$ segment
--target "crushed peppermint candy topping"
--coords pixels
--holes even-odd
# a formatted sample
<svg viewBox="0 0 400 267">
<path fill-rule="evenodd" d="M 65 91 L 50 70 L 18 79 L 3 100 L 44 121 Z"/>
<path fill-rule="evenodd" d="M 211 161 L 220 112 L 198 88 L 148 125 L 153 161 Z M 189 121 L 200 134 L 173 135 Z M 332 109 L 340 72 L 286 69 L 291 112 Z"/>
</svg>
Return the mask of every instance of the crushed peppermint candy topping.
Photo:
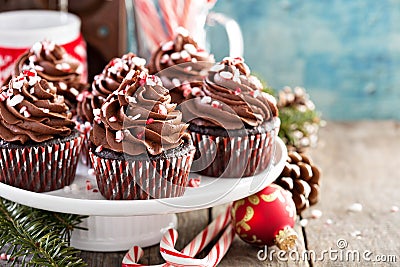
<svg viewBox="0 0 400 267">
<path fill-rule="evenodd" d="M 43 113 L 49 113 L 50 111 L 50 110 L 46 108 L 42 108 Z"/>
<path fill-rule="evenodd" d="M 179 87 L 181 85 L 181 81 L 180 83 L 179 79 L 175 78 L 173 78 L 171 82 L 172 82 L 172 83 L 175 87 Z"/>
<path fill-rule="evenodd" d="M 200 102 L 203 104 L 209 104 L 213 101 L 212 100 L 210 96 L 205 96 L 201 98 Z"/>
<path fill-rule="evenodd" d="M 242 91 L 241 92 L 241 88 L 237 87 L 239 88 L 236 88 L 236 90 L 234 92 L 235 95 L 239 95 Z"/>
<path fill-rule="evenodd" d="M 32 116 L 31 115 L 27 110 L 23 112 L 24 117 L 28 118 Z"/>
<path fill-rule="evenodd" d="M 213 108 L 222 109 L 222 104 L 218 101 L 215 100 L 211 102 L 211 105 Z"/>
<path fill-rule="evenodd" d="M 170 58 L 168 54 L 165 54 L 161 57 L 160 62 L 162 64 L 166 64 L 169 60 Z"/>
<path fill-rule="evenodd" d="M 249 94 L 255 98 L 256 98 L 260 95 L 260 91 L 258 90 L 253 90 L 255 91 L 250 91 L 250 93 Z"/>
<path fill-rule="evenodd" d="M 133 69 L 131 69 L 125 77 L 126 80 L 131 80 L 133 77 L 135 73 L 135 70 Z"/>
<path fill-rule="evenodd" d="M 192 44 L 186 44 L 182 47 L 189 53 L 192 54 L 192 55 L 197 53 L 197 51 L 196 47 Z"/>
<path fill-rule="evenodd" d="M 136 104 L 137 102 L 136 98 L 133 96 L 127 96 L 127 99 L 129 103 L 131 103 Z"/>
<path fill-rule="evenodd" d="M 180 52 L 180 54 L 181 58 L 185 60 L 186 59 L 190 59 L 191 56 L 190 55 L 186 50 L 184 50 Z"/>
<path fill-rule="evenodd" d="M 119 130 L 118 132 L 117 130 L 115 137 L 115 141 L 118 143 L 122 142 L 123 138 L 124 140 L 124 135 L 123 131 Z"/>
<path fill-rule="evenodd" d="M 102 122 L 100 117 L 98 116 L 94 116 L 94 120 L 97 124 L 101 124 Z"/>
<path fill-rule="evenodd" d="M 197 188 L 199 187 L 201 182 L 201 178 L 191 178 L 190 180 L 189 178 L 188 186 L 193 188 Z"/>
<path fill-rule="evenodd" d="M 27 110 L 27 106 L 22 106 L 19 111 L 20 114 L 21 112 L 21 114 L 25 112 Z"/>
<path fill-rule="evenodd" d="M 96 116 L 100 116 L 101 112 L 99 108 L 95 108 L 97 109 L 93 109 L 93 115 Z"/>
<path fill-rule="evenodd" d="M 146 65 L 146 60 L 142 58 L 138 57 L 133 57 L 132 59 L 132 63 L 137 66 L 142 67 Z"/>
<path fill-rule="evenodd" d="M 142 116 L 139 114 L 134 115 L 136 116 L 129 116 L 128 115 L 129 119 L 134 120 L 136 120 L 140 118 Z"/>
<path fill-rule="evenodd" d="M 146 125 L 152 124 L 154 121 L 154 119 L 152 118 L 150 118 L 146 120 Z"/>
<path fill-rule="evenodd" d="M 92 189 L 92 185 L 90 181 L 91 180 L 86 180 L 86 190 L 89 191 Z"/>
<path fill-rule="evenodd" d="M 173 41 L 169 41 L 165 43 L 164 43 L 161 48 L 162 51 L 168 51 L 173 49 L 174 45 Z"/>
<path fill-rule="evenodd" d="M 95 149 L 95 152 L 99 153 L 100 152 L 103 150 L 103 146 L 101 145 L 99 146 Z"/>
<path fill-rule="evenodd" d="M 159 105 L 158 114 L 162 115 L 166 115 L 168 114 L 167 107 L 166 109 L 165 105 Z"/>
<path fill-rule="evenodd" d="M 69 65 L 67 62 L 62 62 L 64 63 L 60 63 L 56 64 L 55 68 L 59 70 L 66 71 L 70 71 L 71 69 L 70 63 Z"/>
<path fill-rule="evenodd" d="M 31 51 L 35 53 L 37 55 L 39 55 L 42 49 L 42 44 L 41 42 L 37 42 L 33 44 L 30 50 Z"/>
<path fill-rule="evenodd" d="M 188 37 L 189 35 L 189 31 L 185 28 L 180 26 L 180 28 L 179 26 L 176 30 L 176 33 L 181 35 L 185 37 Z"/>
<path fill-rule="evenodd" d="M 181 58 L 181 54 L 179 52 L 175 52 L 171 54 L 170 57 L 172 60 L 177 60 Z"/>
<path fill-rule="evenodd" d="M 68 87 L 66 83 L 62 82 L 59 82 L 58 84 L 60 89 L 63 90 L 67 90 Z"/>
<path fill-rule="evenodd" d="M 9 106 L 13 107 L 22 102 L 24 99 L 23 95 L 17 94 L 19 95 L 16 95 L 11 98 L 9 98 L 8 103 Z"/>
<path fill-rule="evenodd" d="M 114 116 L 112 116 L 109 118 L 109 122 L 116 122 L 117 120 L 118 119 Z"/>
<path fill-rule="evenodd" d="M 4 92 L 3 91 L 0 95 L 0 101 L 2 102 L 6 100 L 9 96 Z"/>
<path fill-rule="evenodd" d="M 231 79 L 233 78 L 233 74 L 229 72 L 225 71 L 221 71 L 219 74 L 222 78 L 227 79 Z"/>
<path fill-rule="evenodd" d="M 184 66 L 184 71 L 187 71 L 188 72 L 192 71 L 193 67 L 192 69 L 192 66 L 186 66 L 185 68 Z"/>
<path fill-rule="evenodd" d="M 194 96 L 201 96 L 202 94 L 202 90 L 198 87 L 193 87 L 191 90 L 191 94 Z"/>
</svg>

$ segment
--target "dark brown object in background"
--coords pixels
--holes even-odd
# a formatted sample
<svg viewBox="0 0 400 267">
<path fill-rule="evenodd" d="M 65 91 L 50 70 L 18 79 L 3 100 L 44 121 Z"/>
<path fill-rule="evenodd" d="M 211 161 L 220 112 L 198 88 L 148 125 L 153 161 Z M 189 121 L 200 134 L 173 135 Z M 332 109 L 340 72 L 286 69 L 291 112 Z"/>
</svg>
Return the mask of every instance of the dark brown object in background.
<svg viewBox="0 0 400 267">
<path fill-rule="evenodd" d="M 88 63 L 89 75 L 90 82 L 96 74 L 100 73 L 109 60 L 113 58 L 121 55 L 126 52 L 127 43 L 126 32 L 126 16 L 124 0 L 68 0 L 68 11 L 77 15 L 82 19 L 82 32 L 87 44 Z M 25 9 L 41 9 L 58 10 L 57 5 L 59 1 L 41 0 L 0 0 L 0 12 Z"/>
</svg>

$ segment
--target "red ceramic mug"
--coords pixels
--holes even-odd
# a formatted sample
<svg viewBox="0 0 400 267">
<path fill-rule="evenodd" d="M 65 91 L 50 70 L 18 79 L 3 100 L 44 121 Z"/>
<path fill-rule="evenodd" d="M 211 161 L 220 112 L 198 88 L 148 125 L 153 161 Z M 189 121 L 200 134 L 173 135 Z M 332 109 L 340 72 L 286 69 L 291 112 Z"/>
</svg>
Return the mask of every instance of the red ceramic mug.
<svg viewBox="0 0 400 267">
<path fill-rule="evenodd" d="M 81 62 L 83 71 L 83 83 L 87 78 L 87 65 L 86 44 L 80 32 L 81 22 L 80 18 L 73 14 L 59 11 L 41 10 L 22 10 L 20 11 L 0 12 L 0 86 L 4 82 L 11 73 L 16 59 L 36 42 L 45 40 L 52 41 L 64 47 L 68 53 Z"/>
</svg>

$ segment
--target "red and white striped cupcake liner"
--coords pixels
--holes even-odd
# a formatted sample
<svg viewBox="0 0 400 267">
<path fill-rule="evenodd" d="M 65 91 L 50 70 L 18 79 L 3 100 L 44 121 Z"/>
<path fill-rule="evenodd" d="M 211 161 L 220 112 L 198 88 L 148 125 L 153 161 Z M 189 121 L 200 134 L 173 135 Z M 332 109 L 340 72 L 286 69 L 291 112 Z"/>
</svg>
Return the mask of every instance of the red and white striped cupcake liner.
<svg viewBox="0 0 400 267">
<path fill-rule="evenodd" d="M 26 147 L 11 148 L 9 147 L 0 147 L 1 158 L 0 159 L 0 182 L 22 189 L 35 192 L 46 192 L 60 189 L 72 183 L 75 177 L 76 169 L 79 160 L 83 139 L 83 134 L 76 134 L 75 138 L 48 145 L 37 145 Z"/>
<path fill-rule="evenodd" d="M 134 161 L 103 158 L 90 151 L 90 155 L 96 177 L 99 190 L 104 197 L 109 200 L 139 200 L 167 198 L 183 196 L 186 188 L 189 174 L 194 155 L 194 149 L 191 149 L 186 155 L 167 158 L 134 160 Z"/>
<path fill-rule="evenodd" d="M 268 132 L 245 136 L 217 136 L 191 132 L 192 138 L 197 150 L 195 158 L 194 171 L 206 176 L 213 177 L 218 177 L 241 178 L 255 175 L 267 169 L 271 162 L 274 151 L 274 145 L 277 134 L 277 129 L 275 128 Z"/>
<path fill-rule="evenodd" d="M 92 128 L 92 125 L 88 122 L 84 122 L 86 123 L 78 123 L 77 125 L 77 129 L 84 135 L 84 139 L 83 141 L 81 155 L 80 160 L 84 165 L 90 167 L 88 168 L 92 168 L 92 166 L 89 154 L 90 140 L 90 132 Z"/>
</svg>

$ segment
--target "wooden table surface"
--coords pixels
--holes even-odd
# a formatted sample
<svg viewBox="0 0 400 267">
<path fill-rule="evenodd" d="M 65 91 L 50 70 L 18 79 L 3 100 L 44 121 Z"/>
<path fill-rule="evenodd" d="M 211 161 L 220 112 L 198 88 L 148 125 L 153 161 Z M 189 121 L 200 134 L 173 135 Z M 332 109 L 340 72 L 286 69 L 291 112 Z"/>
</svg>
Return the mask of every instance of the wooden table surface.
<svg viewBox="0 0 400 267">
<path fill-rule="evenodd" d="M 305 227 L 300 227 L 300 217 L 295 229 L 300 236 L 297 249 L 306 256 L 315 253 L 315 260 L 295 260 L 295 253 L 286 257 L 291 259 L 285 260 L 285 256 L 262 260 L 257 257 L 259 249 L 246 244 L 236 236 L 228 252 L 218 266 L 400 266 L 400 212 L 395 212 L 395 207 L 400 207 L 400 123 L 392 121 L 361 121 L 359 122 L 328 122 L 326 126 L 320 130 L 320 138 L 318 147 L 306 152 L 322 170 L 322 188 L 320 202 L 302 214 L 302 218 L 309 220 Z M 209 223 L 209 210 L 200 210 L 178 214 L 179 224 L 178 229 L 179 235 L 177 249 L 181 249 L 200 231 Z M 125 252 L 107 253 L 81 252 L 81 255 L 90 266 L 119 266 Z M 159 247 L 156 245 L 145 249 L 145 254 L 141 261 L 142 264 L 155 264 L 163 262 L 159 252 Z M 223 206 L 213 207 L 211 212 L 213 218 L 223 210 Z M 351 211 L 354 203 L 361 203 L 362 211 Z M 312 218 L 312 210 L 319 210 L 323 215 L 319 218 Z M 348 245 L 343 249 L 338 248 L 338 243 Z M 270 250 L 278 251 L 277 247 L 271 247 Z"/>
<path fill-rule="evenodd" d="M 302 227 L 299 218 L 295 228 L 299 236 L 297 247 L 298 254 L 276 256 L 271 260 L 261 260 L 256 256 L 260 249 L 250 246 L 236 237 L 227 253 L 218 266 L 400 266 L 400 212 L 394 212 L 395 208 L 400 206 L 400 123 L 392 121 L 362 121 L 358 122 L 328 122 L 326 126 L 320 130 L 320 139 L 318 147 L 306 152 L 322 170 L 322 188 L 320 202 L 302 214 L 302 220 L 307 219 L 308 223 Z M 211 209 L 200 210 L 178 214 L 178 228 L 179 236 L 176 248 L 181 249 L 216 216 L 223 210 L 224 206 L 218 206 Z M 105 253 L 81 251 L 81 257 L 92 267 L 107 267 L 120 266 L 125 252 Z M 146 265 L 162 263 L 158 245 L 144 249 L 145 254 L 140 262 Z M 349 209 L 355 203 L 361 204 L 362 210 L 356 211 Z M 322 212 L 321 218 L 312 218 L 312 210 Z M 301 260 L 301 255 L 312 255 L 315 253 L 316 258 Z M 278 252 L 277 247 L 272 247 L 268 250 Z M 343 244 L 347 246 L 342 249 L 338 248 Z M 294 260 L 297 255 L 300 260 Z"/>
</svg>

